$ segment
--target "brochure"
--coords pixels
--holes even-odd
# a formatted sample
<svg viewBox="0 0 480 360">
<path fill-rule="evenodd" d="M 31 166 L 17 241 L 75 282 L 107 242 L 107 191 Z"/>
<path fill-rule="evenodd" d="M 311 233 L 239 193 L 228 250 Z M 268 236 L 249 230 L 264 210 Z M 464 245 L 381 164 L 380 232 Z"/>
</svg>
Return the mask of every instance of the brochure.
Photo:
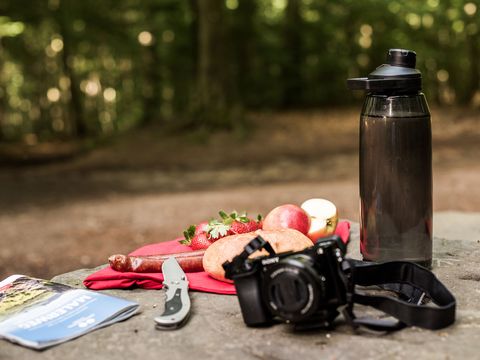
<svg viewBox="0 0 480 360">
<path fill-rule="evenodd" d="M 37 279 L 21 275 L 13 275 L 0 282 L 0 337 L 22 345 L 36 349 L 41 349 L 73 339 L 94 330 L 128 318 L 138 312 L 139 304 L 134 302 L 88 290 L 73 288 L 69 286 L 45 280 Z"/>
</svg>

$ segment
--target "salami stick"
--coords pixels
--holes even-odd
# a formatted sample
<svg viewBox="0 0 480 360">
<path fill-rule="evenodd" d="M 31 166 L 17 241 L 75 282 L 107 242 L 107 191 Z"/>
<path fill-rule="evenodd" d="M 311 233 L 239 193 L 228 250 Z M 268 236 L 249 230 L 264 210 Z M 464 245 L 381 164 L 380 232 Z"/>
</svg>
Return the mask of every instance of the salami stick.
<svg viewBox="0 0 480 360">
<path fill-rule="evenodd" d="M 192 251 L 173 254 L 163 255 L 135 256 L 123 255 L 119 254 L 110 256 L 108 260 L 112 269 L 121 272 L 153 273 L 158 272 L 162 272 L 162 266 L 164 261 L 171 257 L 175 257 L 182 269 L 186 272 L 198 272 L 203 271 L 203 266 L 202 261 L 205 250 L 198 250 L 196 251 Z"/>
</svg>

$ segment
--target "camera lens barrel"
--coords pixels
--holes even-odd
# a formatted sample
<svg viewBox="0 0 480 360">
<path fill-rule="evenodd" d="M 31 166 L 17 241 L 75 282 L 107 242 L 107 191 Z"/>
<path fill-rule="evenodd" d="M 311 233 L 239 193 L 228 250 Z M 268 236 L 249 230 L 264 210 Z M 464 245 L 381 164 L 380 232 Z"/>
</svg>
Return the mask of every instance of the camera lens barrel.
<svg viewBox="0 0 480 360">
<path fill-rule="evenodd" d="M 267 306 L 272 313 L 287 321 L 294 322 L 299 322 L 310 317 L 318 309 L 318 303 L 325 299 L 325 277 L 320 274 L 313 266 L 313 262 L 311 257 L 300 254 L 287 257 L 275 264 L 269 267 L 264 275 L 264 297 Z"/>
</svg>

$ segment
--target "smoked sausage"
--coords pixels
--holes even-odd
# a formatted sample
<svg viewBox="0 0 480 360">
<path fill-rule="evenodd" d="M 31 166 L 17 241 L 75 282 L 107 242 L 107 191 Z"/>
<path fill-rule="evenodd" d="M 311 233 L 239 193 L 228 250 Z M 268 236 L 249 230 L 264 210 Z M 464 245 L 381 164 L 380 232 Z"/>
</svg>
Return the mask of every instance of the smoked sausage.
<svg viewBox="0 0 480 360">
<path fill-rule="evenodd" d="M 163 255 L 133 256 L 117 254 L 109 257 L 109 264 L 112 269 L 121 272 L 153 273 L 162 272 L 162 265 L 167 259 L 173 256 L 178 262 L 181 268 L 186 272 L 198 272 L 203 271 L 203 257 L 206 250 L 197 250 L 195 251 L 191 251 L 173 254 Z"/>
</svg>

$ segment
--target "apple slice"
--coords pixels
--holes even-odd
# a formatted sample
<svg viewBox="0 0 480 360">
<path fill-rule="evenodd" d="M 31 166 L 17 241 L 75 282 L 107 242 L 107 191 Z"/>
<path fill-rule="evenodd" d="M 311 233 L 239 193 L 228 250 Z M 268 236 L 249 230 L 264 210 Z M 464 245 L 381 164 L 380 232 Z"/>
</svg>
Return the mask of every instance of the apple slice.
<svg viewBox="0 0 480 360">
<path fill-rule="evenodd" d="M 320 238 L 333 234 L 336 228 L 338 221 L 338 214 L 336 206 L 329 200 L 318 198 L 314 198 L 306 201 L 300 206 L 310 216 L 310 227 L 307 236 L 314 242 Z"/>
</svg>

